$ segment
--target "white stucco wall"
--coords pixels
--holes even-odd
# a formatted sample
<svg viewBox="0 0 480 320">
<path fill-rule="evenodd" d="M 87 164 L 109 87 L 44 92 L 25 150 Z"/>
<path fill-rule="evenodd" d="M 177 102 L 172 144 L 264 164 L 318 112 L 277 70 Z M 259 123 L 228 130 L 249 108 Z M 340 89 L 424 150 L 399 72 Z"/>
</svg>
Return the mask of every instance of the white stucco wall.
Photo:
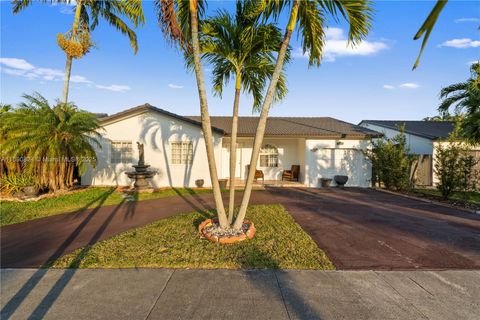
<svg viewBox="0 0 480 320">
<path fill-rule="evenodd" d="M 363 151 L 371 147 L 370 141 L 364 140 L 314 140 L 307 139 L 305 142 L 305 184 L 309 187 L 320 187 L 319 178 L 332 178 L 336 175 L 347 175 L 349 178 L 346 186 L 370 187 L 371 183 L 371 165 L 364 155 Z M 335 185 L 334 180 L 331 185 Z"/>
<path fill-rule="evenodd" d="M 405 133 L 407 145 L 410 147 L 410 153 L 417 154 L 427 154 L 431 155 L 433 152 L 433 144 L 432 140 L 414 135 L 407 133 Z M 360 125 L 366 128 L 377 131 L 383 133 L 386 137 L 390 139 L 400 133 L 398 130 L 389 129 L 384 127 L 365 123 L 361 123 Z"/>
<path fill-rule="evenodd" d="M 151 181 L 152 186 L 156 188 L 169 186 L 178 187 L 195 187 L 195 179 L 205 179 L 205 186 L 211 186 L 204 139 L 200 127 L 156 112 L 149 111 L 145 113 L 121 120 L 104 126 L 103 138 L 101 142 L 103 148 L 97 152 L 98 163 L 95 169 L 89 168 L 82 178 L 82 185 L 116 185 L 123 186 L 132 184 L 132 180 L 127 177 L 124 172 L 133 170 L 131 165 L 137 163 L 138 159 L 137 141 L 144 143 L 145 159 L 146 164 L 151 165 L 151 169 L 159 172 Z M 188 165 L 171 164 L 170 141 L 191 141 L 193 145 L 193 163 Z M 110 157 L 111 150 L 110 145 L 111 140 L 118 141 L 131 141 L 133 149 L 133 163 L 123 164 L 110 164 Z M 220 173 L 221 171 L 221 135 L 214 133 L 215 156 Z"/>
</svg>

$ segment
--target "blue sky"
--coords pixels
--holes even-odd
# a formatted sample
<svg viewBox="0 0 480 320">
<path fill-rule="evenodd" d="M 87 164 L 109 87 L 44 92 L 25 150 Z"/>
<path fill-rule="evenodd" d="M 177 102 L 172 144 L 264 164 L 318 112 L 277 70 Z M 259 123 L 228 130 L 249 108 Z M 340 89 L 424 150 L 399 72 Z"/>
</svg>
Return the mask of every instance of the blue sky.
<svg viewBox="0 0 480 320">
<path fill-rule="evenodd" d="M 295 39 L 291 42 L 295 57 L 287 68 L 289 94 L 283 102 L 273 106 L 271 116 L 329 116 L 356 123 L 363 119 L 419 119 L 436 114 L 439 90 L 444 86 L 464 80 L 469 76 L 469 63 L 480 59 L 480 42 L 478 28 L 480 24 L 480 3 L 473 1 L 449 1 L 431 36 L 420 66 L 416 71 L 410 71 L 421 44 L 411 39 L 435 3 L 430 1 L 375 1 L 376 12 L 372 30 L 366 41 L 354 51 L 345 47 L 346 24 L 329 24 L 327 52 L 320 68 L 308 68 L 307 60 L 299 50 L 299 42 Z M 182 56 L 165 42 L 158 26 L 151 1 L 146 1 L 144 7 L 147 23 L 138 29 L 139 53 L 134 55 L 128 39 L 103 22 L 92 34 L 97 47 L 83 58 L 73 62 L 70 99 L 80 107 L 95 112 L 114 113 L 146 102 L 179 114 L 190 115 L 199 114 L 198 99 L 194 75 L 185 70 Z M 11 12 L 11 2 L 1 1 L 1 102 L 15 104 L 21 101 L 21 94 L 37 91 L 53 101 L 61 95 L 65 55 L 56 45 L 56 33 L 68 31 L 72 22 L 71 6 L 36 4 L 14 16 Z M 209 85 L 209 104 L 212 115 L 230 115 L 233 99 L 233 87 L 227 87 L 222 99 L 213 96 Z M 251 115 L 251 98 L 243 95 L 241 103 L 241 115 Z M 232 9 L 234 1 L 216 2 L 209 4 L 210 14 L 220 7 Z M 207 83 L 210 69 L 206 65 Z M 284 20 L 278 24 L 283 29 Z"/>
</svg>

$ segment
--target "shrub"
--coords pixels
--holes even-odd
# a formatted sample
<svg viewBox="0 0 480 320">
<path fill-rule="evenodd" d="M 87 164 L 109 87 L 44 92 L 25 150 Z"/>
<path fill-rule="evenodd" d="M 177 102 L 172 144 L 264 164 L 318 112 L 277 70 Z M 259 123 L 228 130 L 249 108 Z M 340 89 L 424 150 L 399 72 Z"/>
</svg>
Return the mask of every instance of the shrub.
<svg viewBox="0 0 480 320">
<path fill-rule="evenodd" d="M 374 141 L 372 150 L 368 151 L 365 156 L 370 159 L 373 168 L 372 173 L 372 178 L 373 182 L 382 185 L 387 189 L 400 190 L 408 189 L 410 180 L 410 169 L 413 159 L 413 157 L 409 155 L 409 149 L 406 144 L 406 138 L 402 128 L 400 128 L 400 133 L 391 139 L 383 138 Z"/>
<path fill-rule="evenodd" d="M 475 167 L 478 161 L 473 156 L 468 153 L 469 149 L 467 147 L 452 141 L 446 146 L 438 145 L 436 148 L 436 160 L 434 169 L 439 181 L 437 185 L 437 188 L 440 192 L 444 200 L 448 199 L 452 192 L 457 191 L 462 192 L 465 201 L 467 201 L 469 192 L 477 190 L 478 177 L 478 173 Z"/>
</svg>

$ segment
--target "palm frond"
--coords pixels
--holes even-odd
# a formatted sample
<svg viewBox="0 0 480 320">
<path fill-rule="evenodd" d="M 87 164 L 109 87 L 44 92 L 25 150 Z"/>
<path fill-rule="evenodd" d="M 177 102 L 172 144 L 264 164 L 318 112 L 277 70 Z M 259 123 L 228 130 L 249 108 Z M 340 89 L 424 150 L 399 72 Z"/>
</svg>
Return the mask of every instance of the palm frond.
<svg viewBox="0 0 480 320">
<path fill-rule="evenodd" d="M 424 50 L 427 43 L 430 35 L 434 27 L 439 16 L 446 4 L 447 4 L 448 0 L 438 0 L 430 13 L 420 28 L 414 36 L 414 40 L 419 40 L 423 35 L 423 39 L 420 51 L 418 56 L 413 67 L 413 70 L 417 68 Z"/>
</svg>

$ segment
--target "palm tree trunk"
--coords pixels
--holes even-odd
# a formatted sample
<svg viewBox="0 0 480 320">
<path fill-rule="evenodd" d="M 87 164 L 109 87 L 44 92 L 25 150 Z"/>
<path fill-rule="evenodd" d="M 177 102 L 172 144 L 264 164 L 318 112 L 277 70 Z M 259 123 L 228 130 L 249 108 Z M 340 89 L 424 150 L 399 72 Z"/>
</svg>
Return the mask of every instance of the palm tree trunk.
<svg viewBox="0 0 480 320">
<path fill-rule="evenodd" d="M 292 6 L 289 20 L 278 56 L 274 72 L 267 91 L 260 116 L 255 137 L 246 184 L 239 212 L 233 226 L 234 229 L 240 229 L 242 226 L 250 199 L 252 189 L 256 166 L 265 131 L 269 111 L 280 75 L 284 64 L 286 52 L 293 32 L 296 24 L 299 5 L 299 0 L 294 1 Z"/>
<path fill-rule="evenodd" d="M 69 84 L 70 79 L 72 62 L 72 58 L 71 56 L 67 54 L 67 58 L 65 70 L 65 74 L 63 90 L 62 97 L 62 102 L 66 104 L 68 102 Z M 72 28 L 71 38 L 72 40 L 75 36 L 78 30 L 81 12 L 82 4 L 81 5 L 81 0 L 77 0 L 77 5 L 75 13 L 74 20 Z"/>
<path fill-rule="evenodd" d="M 226 229 L 230 227 L 226 215 L 219 184 L 214 151 L 212 131 L 206 95 L 204 76 L 200 59 L 200 50 L 198 34 L 198 23 L 197 0 L 190 0 L 190 17 L 191 21 L 192 43 L 194 62 L 194 66 L 200 102 L 202 129 L 205 142 L 210 175 L 215 203 L 220 227 Z"/>
<path fill-rule="evenodd" d="M 229 202 L 228 222 L 231 224 L 233 223 L 234 210 L 235 192 L 235 181 L 236 163 L 237 159 L 236 155 L 237 149 L 237 142 L 238 120 L 238 114 L 240 97 L 241 83 L 241 72 L 237 70 L 236 75 L 236 79 L 235 94 L 233 108 L 233 114 L 231 131 L 230 152 L 230 167 Z"/>
</svg>

